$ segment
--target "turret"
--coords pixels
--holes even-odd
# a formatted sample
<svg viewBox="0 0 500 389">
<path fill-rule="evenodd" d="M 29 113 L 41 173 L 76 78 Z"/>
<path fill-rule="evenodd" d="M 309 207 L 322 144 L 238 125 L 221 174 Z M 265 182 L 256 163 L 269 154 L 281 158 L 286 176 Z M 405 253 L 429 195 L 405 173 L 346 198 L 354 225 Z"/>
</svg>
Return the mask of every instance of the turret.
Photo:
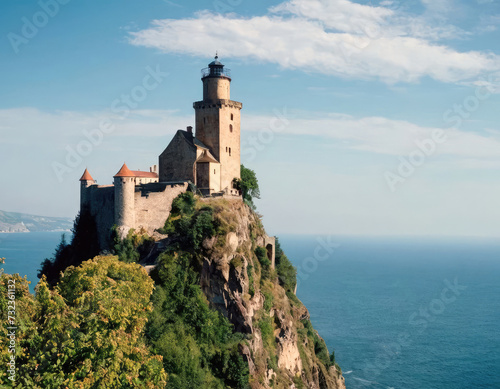
<svg viewBox="0 0 500 389">
<path fill-rule="evenodd" d="M 90 208 L 91 197 L 90 194 L 90 187 L 96 183 L 90 174 L 87 168 L 86 168 L 82 176 L 79 181 L 80 181 L 80 214 L 85 210 L 89 210 Z"/>
<path fill-rule="evenodd" d="M 129 229 L 135 226 L 135 202 L 134 198 L 135 188 L 135 183 L 134 174 L 129 169 L 125 163 L 114 177 L 114 184 L 115 188 L 114 192 L 115 198 L 115 223 L 119 229 L 121 236 L 126 235 Z"/>
</svg>

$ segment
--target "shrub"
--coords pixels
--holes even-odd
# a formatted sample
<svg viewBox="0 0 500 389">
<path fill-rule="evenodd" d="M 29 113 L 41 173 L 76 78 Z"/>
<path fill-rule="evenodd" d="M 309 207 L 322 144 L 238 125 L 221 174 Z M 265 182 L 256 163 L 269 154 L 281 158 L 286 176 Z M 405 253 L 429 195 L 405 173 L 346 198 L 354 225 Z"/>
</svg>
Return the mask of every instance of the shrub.
<svg viewBox="0 0 500 389">
<path fill-rule="evenodd" d="M 113 253 L 118 256 L 119 260 L 126 263 L 138 262 L 149 254 L 154 245 L 154 239 L 145 234 L 136 234 L 134 229 L 130 229 L 127 235 L 124 239 L 120 239 L 116 225 L 112 229 L 112 235 L 114 243 L 113 248 Z"/>
<path fill-rule="evenodd" d="M 281 286 L 288 292 L 294 293 L 297 283 L 297 278 L 296 280 L 297 273 L 296 269 L 287 257 L 283 251 L 280 245 L 278 238 L 276 238 L 275 262 L 278 275 L 278 279 Z"/>
<path fill-rule="evenodd" d="M 255 289 L 253 271 L 253 266 L 249 264 L 247 266 L 247 273 L 249 280 L 249 293 L 251 296 L 252 298 L 255 294 Z"/>
<path fill-rule="evenodd" d="M 241 267 L 243 264 L 242 260 L 240 256 L 235 256 L 235 257 L 231 259 L 230 264 L 232 267 L 237 268 Z"/>
<path fill-rule="evenodd" d="M 254 198 L 260 198 L 260 191 L 259 187 L 258 180 L 254 171 L 245 167 L 241 164 L 240 173 L 241 179 L 235 179 L 233 182 L 234 186 L 242 192 L 242 196 L 245 203 L 249 205 L 252 209 L 256 209 L 253 201 Z"/>
<path fill-rule="evenodd" d="M 273 306 L 274 301 L 274 297 L 272 293 L 268 291 L 263 291 L 264 299 L 265 297 L 263 308 L 264 306 L 265 311 L 269 313 L 271 309 Z"/>
<path fill-rule="evenodd" d="M 261 277 L 261 281 L 265 279 L 269 279 L 270 278 L 271 270 L 271 263 L 267 256 L 267 250 L 263 247 L 258 246 L 255 250 L 255 254 L 261 265 L 262 270 Z"/>
</svg>

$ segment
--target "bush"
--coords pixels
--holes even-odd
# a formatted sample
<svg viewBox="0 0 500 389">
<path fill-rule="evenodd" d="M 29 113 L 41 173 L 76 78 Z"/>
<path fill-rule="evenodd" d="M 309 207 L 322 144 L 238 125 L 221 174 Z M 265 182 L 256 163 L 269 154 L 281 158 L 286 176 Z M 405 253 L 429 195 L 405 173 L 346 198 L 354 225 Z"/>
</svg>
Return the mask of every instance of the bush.
<svg viewBox="0 0 500 389">
<path fill-rule="evenodd" d="M 261 275 L 261 281 L 265 279 L 269 279 L 270 278 L 271 270 L 271 263 L 267 255 L 267 250 L 263 247 L 258 246 L 255 250 L 255 254 L 261 265 L 262 270 Z"/>
<path fill-rule="evenodd" d="M 138 262 L 142 259 L 146 257 L 154 246 L 155 243 L 153 238 L 151 238 L 146 234 L 136 234 L 134 229 L 130 229 L 126 237 L 122 240 L 118 235 L 117 228 L 115 225 L 112 229 L 112 235 L 114 244 L 113 247 L 113 253 L 118 256 L 119 260 L 126 263 Z"/>
<path fill-rule="evenodd" d="M 278 275 L 278 279 L 281 286 L 288 292 L 294 293 L 297 283 L 297 278 L 296 280 L 297 273 L 296 269 L 287 257 L 283 251 L 280 245 L 278 238 L 276 238 L 275 262 Z"/>
<path fill-rule="evenodd" d="M 319 360 L 324 364 L 327 369 L 332 365 L 331 360 L 331 356 L 328 352 L 327 346 L 322 338 L 318 334 L 314 329 L 310 320 L 305 319 L 301 320 L 302 324 L 303 324 L 307 334 L 307 337 L 312 340 L 314 347 L 314 351 Z"/>
<path fill-rule="evenodd" d="M 253 266 L 249 264 L 247 266 L 247 273 L 249 280 L 249 293 L 251 296 L 252 298 L 255 294 L 255 289 L 253 271 Z"/>
<path fill-rule="evenodd" d="M 245 167 L 241 164 L 240 173 L 241 179 L 237 180 L 236 178 L 233 183 L 236 188 L 242 192 L 242 196 L 245 203 L 249 205 L 253 209 L 255 209 L 255 205 L 252 200 L 255 198 L 260 198 L 260 191 L 259 187 L 258 180 L 254 171 Z"/>
</svg>

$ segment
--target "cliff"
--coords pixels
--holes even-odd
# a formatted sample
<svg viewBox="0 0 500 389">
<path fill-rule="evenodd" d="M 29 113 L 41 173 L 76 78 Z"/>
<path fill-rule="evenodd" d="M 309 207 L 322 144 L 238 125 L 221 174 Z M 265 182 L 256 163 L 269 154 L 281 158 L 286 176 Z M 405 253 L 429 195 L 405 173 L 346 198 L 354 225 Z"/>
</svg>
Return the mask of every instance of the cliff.
<svg viewBox="0 0 500 389">
<path fill-rule="evenodd" d="M 211 306 L 223 314 L 234 326 L 235 331 L 244 335 L 244 340 L 238 346 L 240 353 L 248 365 L 251 388 L 287 388 L 340 389 L 345 388 L 344 379 L 336 363 L 330 360 L 330 356 L 323 340 L 312 327 L 308 310 L 295 295 L 295 270 L 290 272 L 291 264 L 280 263 L 288 260 L 278 247 L 275 265 L 270 242 L 274 243 L 274 239 L 267 236 L 259 216 L 239 199 L 199 199 L 190 211 L 185 209 L 191 207 L 178 201 L 166 225 L 166 232 L 170 233 L 169 238 L 156 244 L 163 245 L 163 250 L 191 250 L 200 279 L 201 288 Z M 214 233 L 203 233 L 203 228 L 191 228 L 202 232 L 197 235 L 198 241 L 186 240 L 184 235 L 194 233 L 182 227 L 187 214 L 191 219 L 200 217 L 204 212 L 208 212 L 215 228 Z"/>
<path fill-rule="evenodd" d="M 55 312 L 55 320 L 62 315 L 72 327 L 75 334 L 56 342 L 64 358 L 64 363 L 28 364 L 35 357 L 26 354 L 21 375 L 29 381 L 35 368 L 38 381 L 54 383 L 54 373 L 61 379 L 60 387 L 71 387 L 93 373 L 92 367 L 104 363 L 116 375 L 116 382 L 135 382 L 131 387 L 165 387 L 169 389 L 249 389 L 279 388 L 296 389 L 345 389 L 344 379 L 339 368 L 322 339 L 312 326 L 308 311 L 296 296 L 296 271 L 280 247 L 278 241 L 266 234 L 259 215 L 238 198 L 200 198 L 187 191 L 173 200 L 171 212 L 163 227 L 151 237 L 144 231 L 130 230 L 123 240 L 114 230 L 113 256 L 103 255 L 87 260 L 97 254 L 95 226 L 89 215 L 82 215 L 77 219 L 71 244 L 60 243 L 53 259 L 43 262 L 41 272 L 44 276 L 39 284 L 34 305 L 42 298 L 40 291 L 51 286 L 51 299 L 72 302 L 68 307 L 62 304 L 63 313 Z M 137 364 L 127 362 L 128 374 L 123 373 L 124 359 L 137 361 L 128 344 L 113 342 L 109 351 L 104 340 L 116 332 L 117 323 L 123 326 L 124 336 L 134 336 L 138 349 L 153 365 L 140 371 Z M 96 314 L 102 315 L 98 330 L 101 343 L 95 347 L 100 351 L 89 355 L 85 323 Z M 142 306 L 136 307 L 135 291 L 143 288 L 144 275 L 154 287 L 142 300 Z M 33 326 L 48 336 L 54 332 L 47 326 L 45 315 L 32 316 Z M 72 355 L 79 355 L 78 364 L 64 350 L 65 341 L 83 336 L 84 343 L 73 345 Z M 111 381 L 110 374 L 93 375 L 95 385 Z M 56 358 L 56 354 L 45 355 L 34 347 L 30 352 L 43 354 L 39 359 Z M 159 386 L 143 386 L 147 382 L 167 382 Z M 140 326 L 126 324 L 136 321 L 140 312 Z M 79 275 L 78 281 L 72 278 L 76 271 Z M 156 361 L 162 361 L 160 369 Z M 121 290 L 120 298 L 115 292 Z M 44 312 L 37 308 L 34 312 Z"/>
</svg>

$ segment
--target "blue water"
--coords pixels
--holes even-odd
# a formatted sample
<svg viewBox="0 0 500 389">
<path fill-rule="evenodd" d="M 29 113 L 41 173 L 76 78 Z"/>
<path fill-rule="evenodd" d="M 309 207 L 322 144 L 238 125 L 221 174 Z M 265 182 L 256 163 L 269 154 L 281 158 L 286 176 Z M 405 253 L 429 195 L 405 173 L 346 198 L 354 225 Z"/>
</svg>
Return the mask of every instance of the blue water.
<svg viewBox="0 0 500 389">
<path fill-rule="evenodd" d="M 313 324 L 325 340 L 330 350 L 335 350 L 336 359 L 343 370 L 348 389 L 368 388 L 421 389 L 500 388 L 500 243 L 492 240 L 440 239 L 363 238 L 296 236 L 283 236 L 279 239 L 286 253 L 299 270 L 299 285 L 297 294 L 309 310 Z M 0 234 L 0 257 L 6 257 L 5 272 L 25 275 L 32 281 L 31 290 L 37 282 L 36 274 L 42 260 L 51 256 L 61 237 L 61 233 L 31 233 L 27 234 Z M 448 290 L 450 285 L 456 284 L 460 288 L 454 292 Z"/>
<path fill-rule="evenodd" d="M 33 292 L 38 281 L 37 272 L 40 268 L 41 262 L 46 258 L 50 258 L 54 252 L 61 239 L 62 232 L 33 232 L 29 233 L 0 233 L 0 257 L 6 258 L 5 263 L 0 266 L 5 272 L 10 274 L 19 273 L 23 278 L 25 275 L 30 282 L 31 280 L 30 289 Z M 65 233 L 68 239 L 71 233 Z"/>
<path fill-rule="evenodd" d="M 348 389 L 366 388 L 437 389 L 481 388 L 500 388 L 500 243 L 492 240 L 442 239 L 352 238 L 339 237 L 329 239 L 340 245 L 325 251 L 315 237 L 284 236 L 280 240 L 285 252 L 299 269 L 299 287 L 297 294 L 310 311 L 312 323 L 326 342 L 330 350 L 334 349 L 337 361 L 343 370 Z M 455 292 L 449 291 L 449 282 Z"/>
</svg>

